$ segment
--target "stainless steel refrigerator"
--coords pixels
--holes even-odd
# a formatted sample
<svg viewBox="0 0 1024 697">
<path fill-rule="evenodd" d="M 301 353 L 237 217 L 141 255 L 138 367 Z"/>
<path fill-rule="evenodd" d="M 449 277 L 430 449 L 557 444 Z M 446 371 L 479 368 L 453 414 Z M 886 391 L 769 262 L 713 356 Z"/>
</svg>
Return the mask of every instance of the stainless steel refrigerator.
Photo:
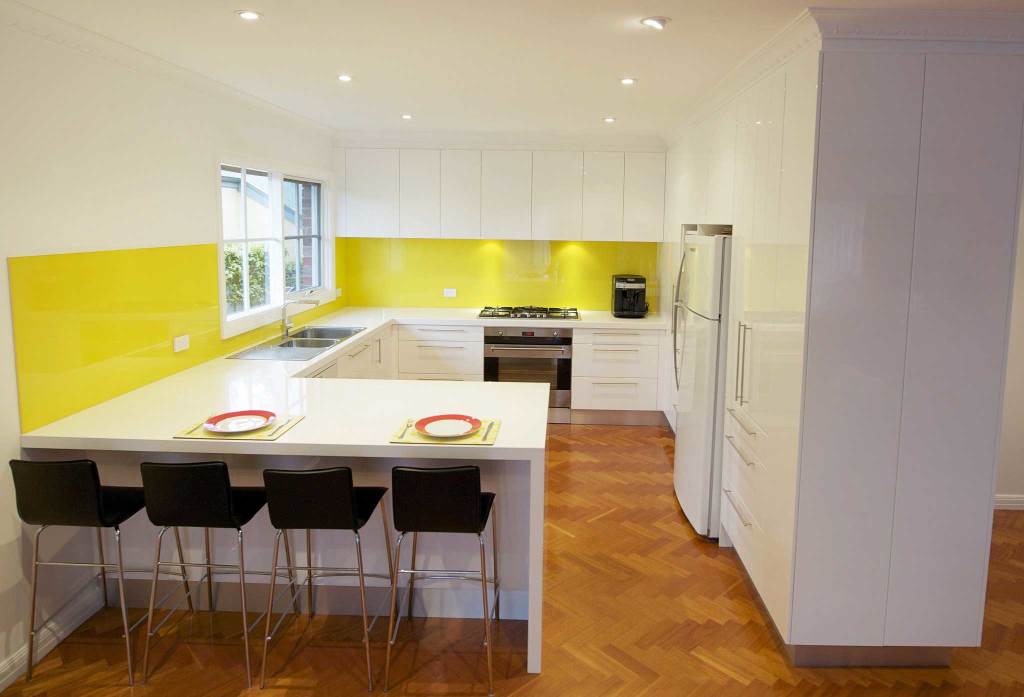
<svg viewBox="0 0 1024 697">
<path fill-rule="evenodd" d="M 706 235 L 688 232 L 682 235 L 682 252 L 676 280 L 673 307 L 673 345 L 678 396 L 674 472 L 674 489 L 684 513 L 697 534 L 716 539 L 719 534 L 727 343 L 727 327 L 731 238 L 727 235 Z"/>
</svg>

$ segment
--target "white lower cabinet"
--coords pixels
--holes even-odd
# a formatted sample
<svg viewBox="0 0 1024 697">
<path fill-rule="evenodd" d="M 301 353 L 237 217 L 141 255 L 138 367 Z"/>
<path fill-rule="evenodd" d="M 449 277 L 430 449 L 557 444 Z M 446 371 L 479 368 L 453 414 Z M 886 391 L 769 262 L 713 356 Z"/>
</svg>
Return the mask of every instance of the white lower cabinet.
<svg viewBox="0 0 1024 697">
<path fill-rule="evenodd" d="M 338 359 L 335 377 L 340 378 L 367 378 L 372 377 L 373 365 L 373 350 L 375 343 L 368 341 L 358 343 L 349 349 Z"/>
<path fill-rule="evenodd" d="M 657 406 L 657 380 L 653 378 L 614 378 L 592 377 L 573 377 L 572 382 L 572 408 L 594 410 L 655 410 Z"/>
<path fill-rule="evenodd" d="M 404 380 L 437 381 L 483 381 L 483 374 L 444 374 L 446 373 L 434 374 L 399 373 L 398 378 Z"/>
<path fill-rule="evenodd" d="M 407 376 L 420 376 L 424 379 L 463 379 L 467 376 L 483 380 L 483 328 L 478 326 L 463 326 L 399 325 L 397 358 L 399 375 L 404 379 L 414 379 Z M 461 376 L 453 378 L 437 376 Z"/>
</svg>

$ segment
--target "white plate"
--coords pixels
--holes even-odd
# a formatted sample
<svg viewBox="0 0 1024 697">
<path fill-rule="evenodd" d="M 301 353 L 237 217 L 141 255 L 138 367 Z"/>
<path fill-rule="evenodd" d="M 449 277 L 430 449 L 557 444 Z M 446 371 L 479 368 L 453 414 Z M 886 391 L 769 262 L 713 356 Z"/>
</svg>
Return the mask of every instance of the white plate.
<svg viewBox="0 0 1024 697">
<path fill-rule="evenodd" d="M 230 413 L 213 417 L 204 424 L 204 428 L 208 431 L 216 433 L 244 433 L 260 429 L 274 422 L 275 418 L 270 412 L 257 413 Z"/>
</svg>

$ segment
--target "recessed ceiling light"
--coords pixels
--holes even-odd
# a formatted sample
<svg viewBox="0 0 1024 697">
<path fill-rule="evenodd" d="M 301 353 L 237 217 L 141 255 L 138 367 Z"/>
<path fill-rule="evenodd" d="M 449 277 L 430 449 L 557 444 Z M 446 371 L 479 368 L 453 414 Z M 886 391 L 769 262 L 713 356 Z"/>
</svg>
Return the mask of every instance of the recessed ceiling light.
<svg viewBox="0 0 1024 697">
<path fill-rule="evenodd" d="M 338 80 L 342 82 L 351 82 L 353 78 L 349 75 L 347 74 L 342 74 L 338 76 Z"/>
<path fill-rule="evenodd" d="M 667 17 L 648 17 L 641 20 L 641 24 L 650 28 L 660 31 L 664 29 L 667 24 L 671 19 Z"/>
<path fill-rule="evenodd" d="M 604 122 L 610 124 L 615 122 L 617 120 L 613 117 L 606 117 L 602 120 L 604 120 Z"/>
<path fill-rule="evenodd" d="M 622 85 L 631 86 L 636 84 L 637 80 L 632 77 L 623 77 L 620 81 Z"/>
<path fill-rule="evenodd" d="M 404 120 L 410 120 L 414 117 L 410 114 L 406 113 L 407 114 L 402 114 L 401 118 Z"/>
<path fill-rule="evenodd" d="M 258 12 L 251 10 L 239 10 L 235 13 L 242 19 L 248 21 L 256 21 L 262 18 L 262 15 Z"/>
</svg>

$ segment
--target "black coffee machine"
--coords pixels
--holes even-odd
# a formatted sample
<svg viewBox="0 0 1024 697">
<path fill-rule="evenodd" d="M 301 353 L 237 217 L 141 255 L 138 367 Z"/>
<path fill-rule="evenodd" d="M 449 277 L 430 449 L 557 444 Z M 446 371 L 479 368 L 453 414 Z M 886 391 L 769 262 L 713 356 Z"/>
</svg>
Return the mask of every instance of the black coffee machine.
<svg viewBox="0 0 1024 697">
<path fill-rule="evenodd" d="M 648 309 L 648 304 L 646 300 L 646 277 L 635 275 L 613 275 L 612 311 L 615 318 L 642 318 L 646 316 Z"/>
</svg>

